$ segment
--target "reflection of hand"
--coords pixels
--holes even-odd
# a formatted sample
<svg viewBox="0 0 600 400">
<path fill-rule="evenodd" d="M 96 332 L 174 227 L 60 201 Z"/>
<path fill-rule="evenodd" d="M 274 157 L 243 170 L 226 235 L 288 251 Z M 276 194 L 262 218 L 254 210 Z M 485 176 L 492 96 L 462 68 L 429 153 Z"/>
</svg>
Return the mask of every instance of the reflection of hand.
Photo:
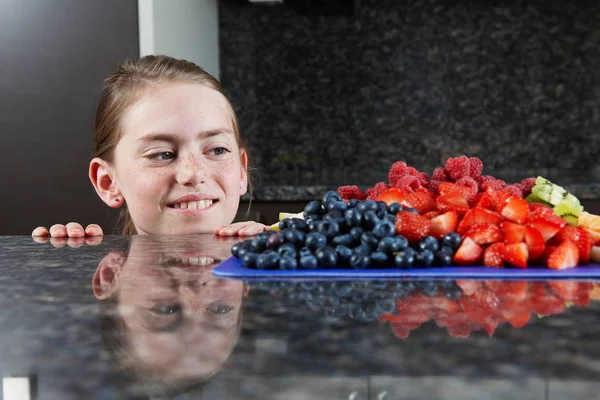
<svg viewBox="0 0 600 400">
<path fill-rule="evenodd" d="M 67 246 L 74 248 L 80 247 L 85 244 L 92 246 L 98 245 L 102 242 L 103 238 L 102 236 L 71 237 L 60 237 L 38 236 L 33 236 L 33 240 L 37 243 L 45 243 L 50 242 L 54 247 L 61 248 Z"/>
<path fill-rule="evenodd" d="M 85 236 L 95 237 L 104 235 L 102 229 L 98 224 L 90 224 L 84 230 L 81 224 L 73 222 L 71 222 L 66 225 L 58 224 L 51 226 L 49 230 L 42 226 L 36 228 L 32 233 L 32 237 L 41 237 L 50 236 L 54 238 L 63 238 L 67 237 L 72 238 L 81 238 Z"/>
<path fill-rule="evenodd" d="M 215 229 L 214 232 L 216 235 L 223 236 L 254 236 L 258 234 L 267 230 L 267 226 L 263 224 L 252 221 L 245 221 L 236 223 L 223 227 Z"/>
</svg>

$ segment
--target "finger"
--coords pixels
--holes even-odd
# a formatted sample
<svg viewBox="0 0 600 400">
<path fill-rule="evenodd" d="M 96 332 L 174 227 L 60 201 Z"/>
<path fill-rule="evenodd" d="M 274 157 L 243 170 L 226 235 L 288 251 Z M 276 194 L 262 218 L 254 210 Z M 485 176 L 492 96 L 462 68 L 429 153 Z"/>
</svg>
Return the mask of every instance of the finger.
<svg viewBox="0 0 600 400">
<path fill-rule="evenodd" d="M 85 238 L 83 237 L 69 237 L 67 240 L 67 245 L 72 248 L 78 248 L 82 246 L 85 242 Z"/>
<path fill-rule="evenodd" d="M 247 224 L 248 223 L 242 222 L 240 223 L 235 223 L 218 229 L 216 233 L 217 235 L 224 236 L 232 236 L 237 235 L 237 233 L 240 229 L 244 228 Z"/>
<path fill-rule="evenodd" d="M 75 238 L 80 238 L 86 235 L 85 234 L 83 227 L 79 223 L 71 222 L 66 225 L 66 228 L 68 237 Z"/>
<path fill-rule="evenodd" d="M 37 243 L 44 244 L 42 243 L 46 243 L 50 240 L 49 236 L 45 235 L 47 236 L 33 236 L 33 240 Z"/>
<path fill-rule="evenodd" d="M 86 227 L 85 232 L 85 234 L 88 236 L 103 236 L 103 232 L 101 227 L 99 225 L 95 224 L 90 224 Z"/>
<path fill-rule="evenodd" d="M 254 236 L 259 234 L 260 233 L 264 232 L 265 228 L 264 225 L 260 224 L 252 224 L 238 231 L 238 235 L 243 236 Z"/>
<path fill-rule="evenodd" d="M 100 244 L 102 242 L 103 238 L 102 236 L 86 236 L 85 241 L 85 243 L 91 246 L 96 246 Z"/>
<path fill-rule="evenodd" d="M 62 238 L 67 237 L 67 230 L 65 226 L 61 224 L 54 224 L 56 225 L 52 225 L 49 231 L 51 237 Z"/>
<path fill-rule="evenodd" d="M 35 228 L 32 233 L 32 236 L 35 237 L 39 237 L 48 236 L 49 234 L 49 233 L 46 227 L 41 226 L 36 228 Z"/>
<path fill-rule="evenodd" d="M 59 248 L 65 247 L 67 244 L 67 242 L 68 238 L 64 237 L 51 237 L 50 240 L 50 242 L 54 247 Z"/>
</svg>

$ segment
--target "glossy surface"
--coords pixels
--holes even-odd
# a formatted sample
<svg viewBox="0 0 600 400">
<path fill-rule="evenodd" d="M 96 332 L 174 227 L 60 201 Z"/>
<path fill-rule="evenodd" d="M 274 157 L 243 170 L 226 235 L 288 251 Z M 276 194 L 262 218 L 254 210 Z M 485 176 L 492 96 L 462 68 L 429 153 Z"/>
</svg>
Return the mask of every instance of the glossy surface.
<svg viewBox="0 0 600 400">
<path fill-rule="evenodd" d="M 176 237 L 105 237 L 87 245 L 83 240 L 36 242 L 30 237 L 0 237 L 0 371 L 3 377 L 25 377 L 39 399 L 129 399 L 135 394 L 155 397 L 169 387 L 183 393 L 176 398 L 225 399 L 591 399 L 600 388 L 596 378 L 600 369 L 600 325 L 597 286 L 589 282 L 418 281 L 250 282 L 217 279 L 210 271 L 230 254 L 230 248 L 238 239 L 217 240 L 212 236 Z M 15 380 L 4 379 L 4 389 L 15 388 Z"/>
</svg>

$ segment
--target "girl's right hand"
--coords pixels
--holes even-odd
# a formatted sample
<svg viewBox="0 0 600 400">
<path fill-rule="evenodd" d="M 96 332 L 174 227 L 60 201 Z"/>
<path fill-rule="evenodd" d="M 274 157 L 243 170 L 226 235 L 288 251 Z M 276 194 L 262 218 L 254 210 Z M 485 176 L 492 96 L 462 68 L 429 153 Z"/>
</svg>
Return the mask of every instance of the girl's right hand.
<svg viewBox="0 0 600 400">
<path fill-rule="evenodd" d="M 50 236 L 56 238 L 80 238 L 86 236 L 103 236 L 102 228 L 96 224 L 90 224 L 84 230 L 81 224 L 73 222 L 71 222 L 66 225 L 58 224 L 51 226 L 49 230 L 41 226 L 33 230 L 32 235 L 34 237 L 39 237 Z"/>
</svg>

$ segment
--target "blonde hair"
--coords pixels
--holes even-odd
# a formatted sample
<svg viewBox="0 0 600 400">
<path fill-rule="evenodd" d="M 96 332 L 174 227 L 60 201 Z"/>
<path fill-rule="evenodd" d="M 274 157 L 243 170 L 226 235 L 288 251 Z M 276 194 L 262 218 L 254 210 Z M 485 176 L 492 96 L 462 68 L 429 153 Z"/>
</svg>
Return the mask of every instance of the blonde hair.
<svg viewBox="0 0 600 400">
<path fill-rule="evenodd" d="M 189 83 L 198 83 L 217 91 L 224 96 L 230 109 L 231 117 L 237 144 L 241 150 L 247 151 L 241 137 L 238 120 L 230 100 L 224 89 L 216 78 L 197 65 L 191 62 L 161 55 L 153 55 L 143 57 L 137 60 L 129 60 L 120 65 L 116 72 L 106 79 L 96 113 L 94 147 L 94 156 L 102 159 L 110 163 L 114 163 L 114 150 L 122 135 L 121 124 L 123 117 L 128 110 L 139 98 L 148 86 L 155 84 L 182 82 Z M 132 235 L 137 233 L 125 203 L 120 216 L 119 223 L 125 235 Z M 250 194 L 253 188 L 250 184 Z"/>
</svg>

